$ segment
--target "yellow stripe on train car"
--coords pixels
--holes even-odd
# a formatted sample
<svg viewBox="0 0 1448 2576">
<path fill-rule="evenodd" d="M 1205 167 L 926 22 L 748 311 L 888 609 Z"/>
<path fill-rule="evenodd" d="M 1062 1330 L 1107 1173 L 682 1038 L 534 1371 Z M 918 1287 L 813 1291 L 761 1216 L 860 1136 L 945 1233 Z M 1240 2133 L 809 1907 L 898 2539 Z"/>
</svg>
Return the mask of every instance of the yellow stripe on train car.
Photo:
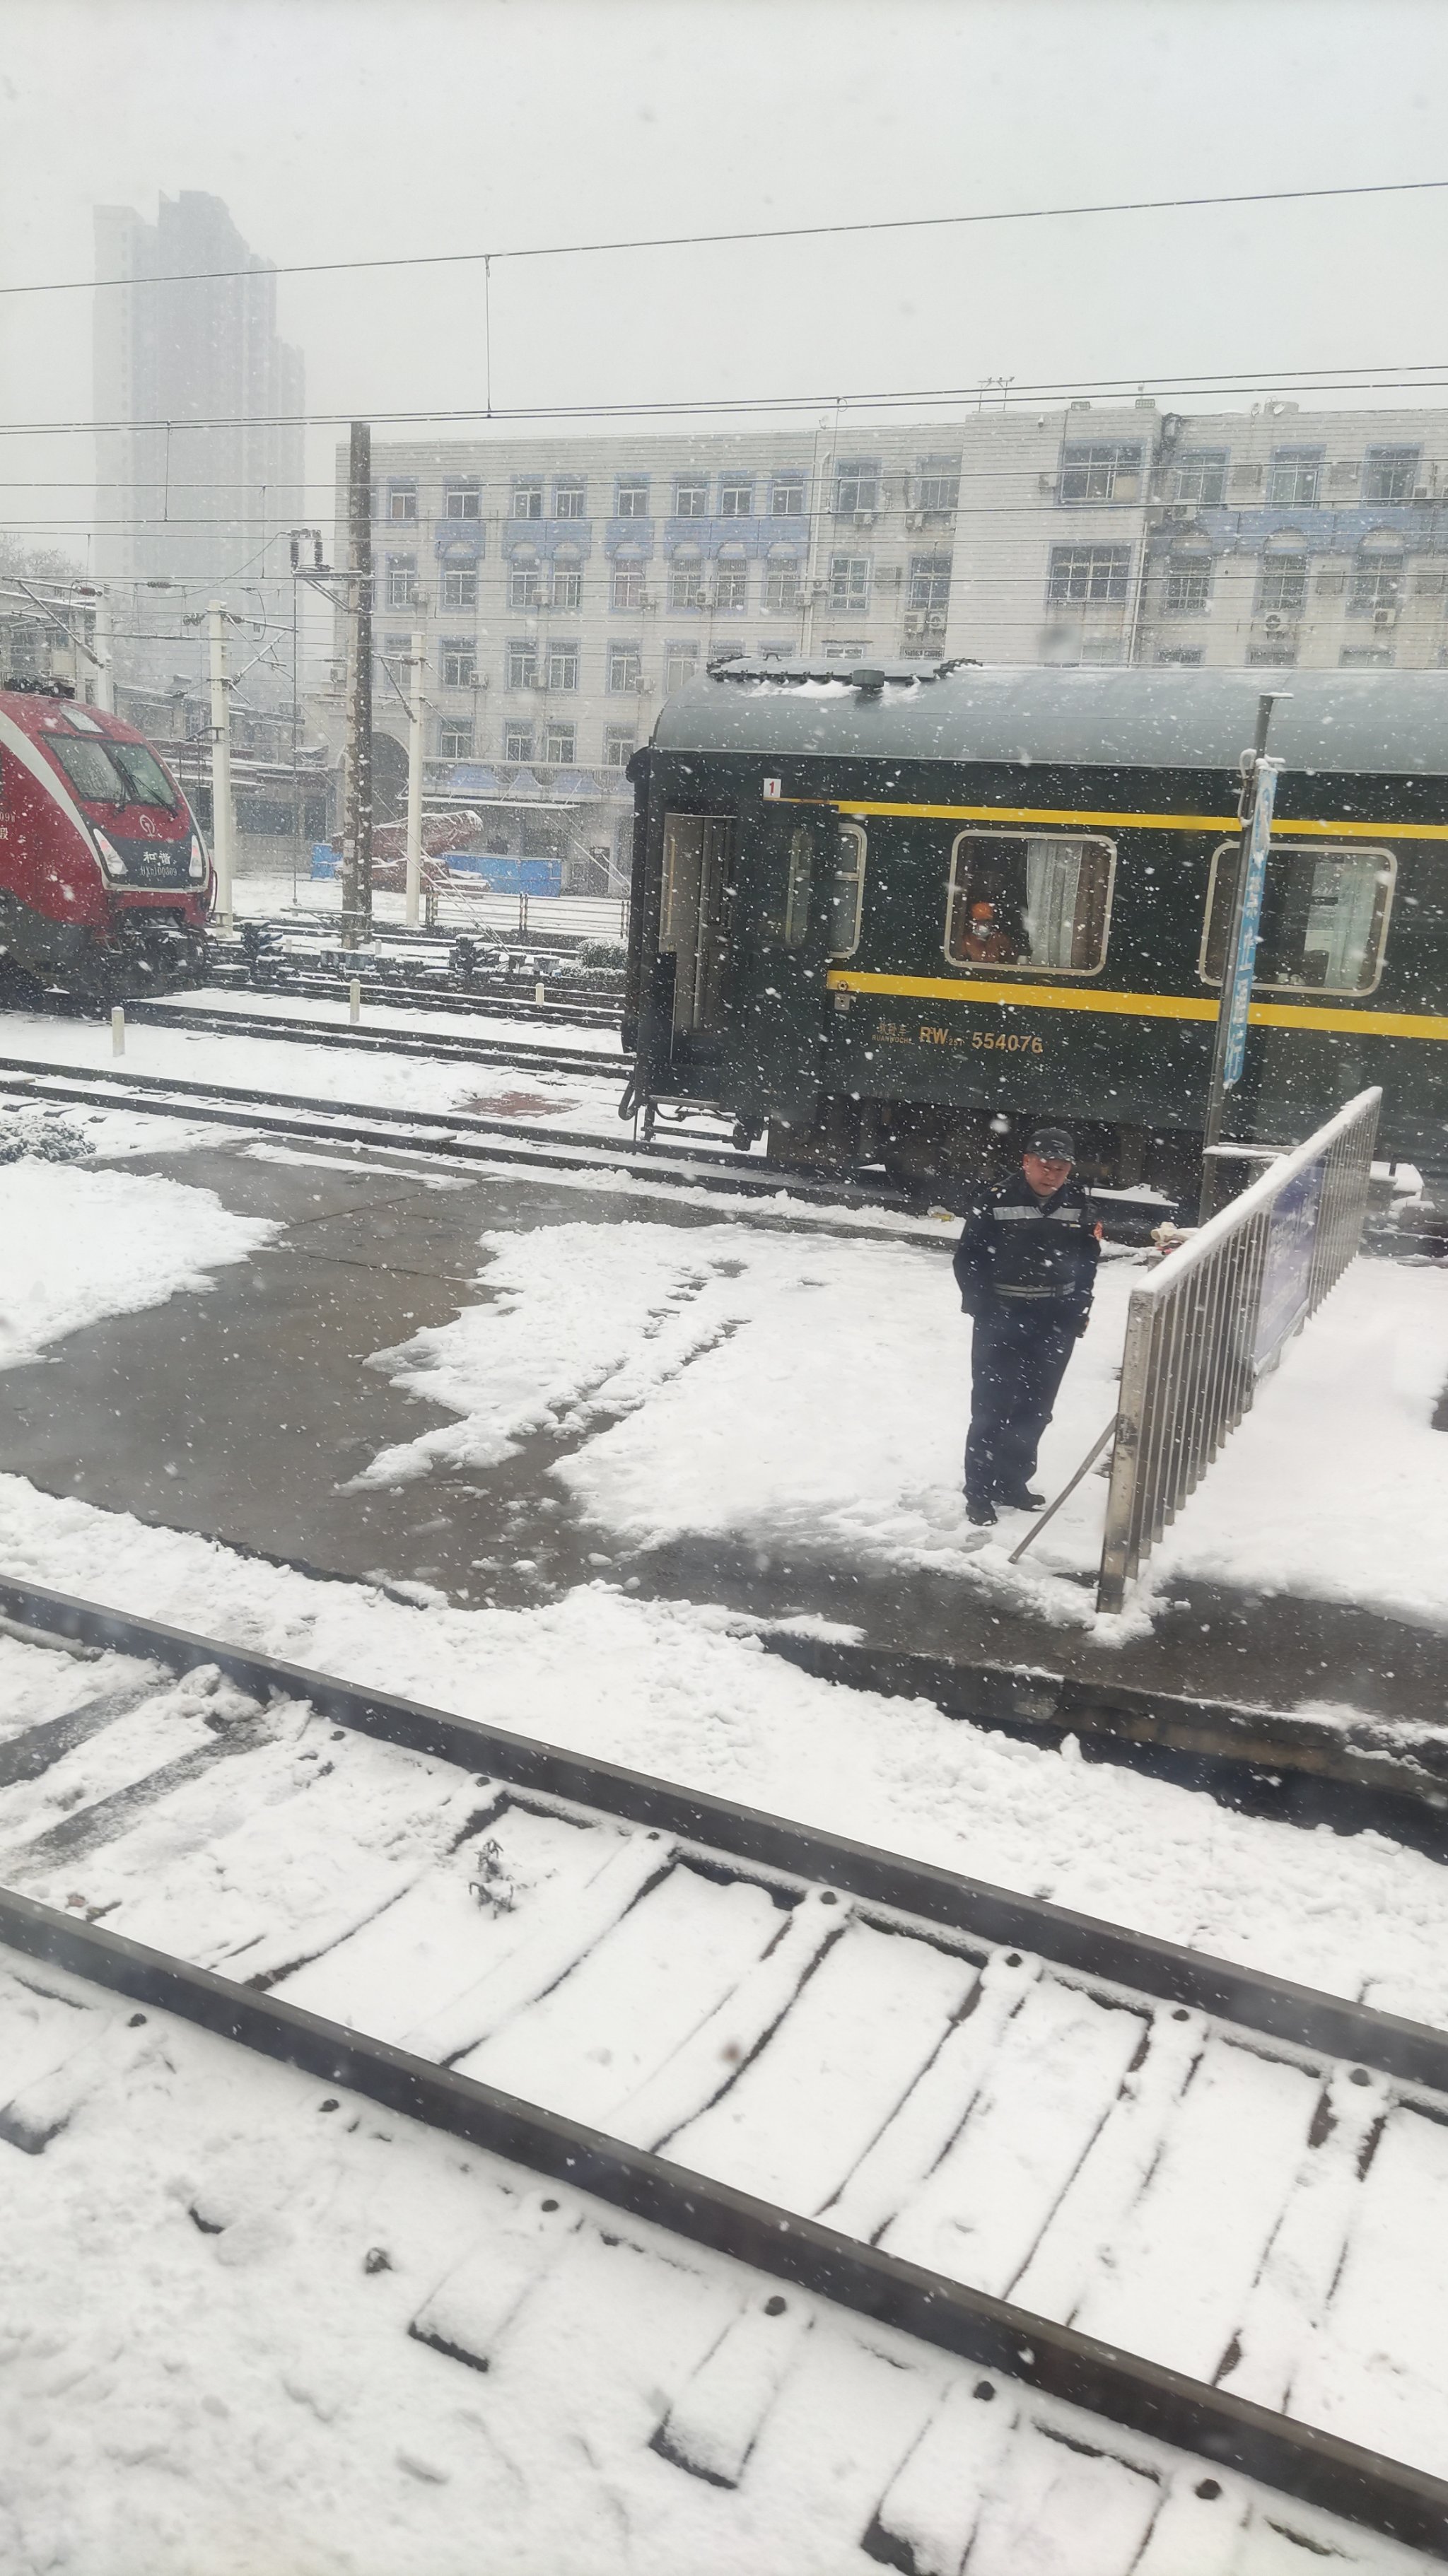
<svg viewBox="0 0 1448 2576">
<path fill-rule="evenodd" d="M 1103 1014 L 1215 1022 L 1219 1007 L 1217 999 L 1174 994 L 1137 993 L 1108 989 L 1009 983 L 972 978 L 970 982 L 831 969 L 826 978 L 828 989 L 844 993 L 875 994 L 933 1002 L 997 1004 L 1030 1009 L 1076 1010 Z M 1253 1026 L 1448 1042 L 1448 1015 L 1413 1014 L 1253 1001 L 1248 1018 Z"/>
<path fill-rule="evenodd" d="M 969 821 L 1002 824 L 1045 824 L 1104 829 L 1113 828 L 1240 835 L 1242 826 L 1238 816 L 1044 809 L 1022 807 L 911 803 L 874 800 L 797 797 L 779 800 L 783 803 L 827 808 L 849 818 L 882 816 Z M 1422 839 L 1448 841 L 1448 822 L 1426 823 L 1302 820 L 1279 814 L 1280 835 L 1284 840 L 1296 835 L 1383 840 Z"/>
</svg>

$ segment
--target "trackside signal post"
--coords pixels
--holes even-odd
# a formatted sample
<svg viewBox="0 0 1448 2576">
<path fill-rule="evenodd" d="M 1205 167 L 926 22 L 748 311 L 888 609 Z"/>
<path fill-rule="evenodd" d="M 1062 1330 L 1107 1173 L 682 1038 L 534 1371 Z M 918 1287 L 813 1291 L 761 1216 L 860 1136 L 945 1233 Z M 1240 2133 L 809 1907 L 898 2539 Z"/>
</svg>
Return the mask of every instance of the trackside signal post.
<svg viewBox="0 0 1448 2576">
<path fill-rule="evenodd" d="M 1284 693 L 1265 693 L 1259 700 L 1254 745 L 1243 756 L 1239 814 L 1243 825 L 1224 950 L 1221 989 L 1205 1115 L 1199 1222 L 1205 1224 L 1214 1213 L 1221 1197 L 1219 1146 L 1227 1096 L 1241 1080 L 1258 943 L 1276 783 L 1284 764 L 1266 755 L 1266 744 L 1273 706 Z"/>
</svg>

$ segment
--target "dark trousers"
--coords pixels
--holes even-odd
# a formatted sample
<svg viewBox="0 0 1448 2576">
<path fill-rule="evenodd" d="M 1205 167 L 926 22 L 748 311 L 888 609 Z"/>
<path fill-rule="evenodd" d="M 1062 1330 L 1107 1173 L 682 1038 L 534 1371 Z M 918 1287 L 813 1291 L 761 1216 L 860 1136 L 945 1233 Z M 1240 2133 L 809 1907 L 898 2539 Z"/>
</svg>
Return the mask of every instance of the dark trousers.
<svg viewBox="0 0 1448 2576">
<path fill-rule="evenodd" d="M 1077 1332 L 1077 1317 L 1052 1301 L 1008 1300 L 986 1294 L 974 1318 L 972 1350 L 972 1409 L 965 1454 L 965 1490 L 969 1500 L 989 1500 L 1025 1489 L 1036 1470 L 1038 1444 L 1051 1417 Z"/>
</svg>

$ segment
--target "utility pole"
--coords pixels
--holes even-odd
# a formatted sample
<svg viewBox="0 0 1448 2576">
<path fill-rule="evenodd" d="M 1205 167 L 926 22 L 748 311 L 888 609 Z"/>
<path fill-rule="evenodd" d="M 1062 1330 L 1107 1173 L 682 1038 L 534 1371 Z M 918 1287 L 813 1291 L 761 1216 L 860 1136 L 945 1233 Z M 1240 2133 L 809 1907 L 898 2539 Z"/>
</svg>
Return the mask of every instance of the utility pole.
<svg viewBox="0 0 1448 2576">
<path fill-rule="evenodd" d="M 109 592 L 103 587 L 95 590 L 93 640 L 96 665 L 94 687 L 94 703 L 102 713 L 114 714 L 113 620 Z"/>
<path fill-rule="evenodd" d="M 406 827 L 406 873 L 405 922 L 408 927 L 418 926 L 421 885 L 423 762 L 423 695 L 424 635 L 417 631 L 412 635 L 409 701 L 410 729 L 410 751 Z"/>
<path fill-rule="evenodd" d="M 226 665 L 226 612 L 221 601 L 211 601 L 208 611 L 212 752 L 212 851 L 217 883 L 217 904 L 222 930 L 229 935 L 233 926 L 233 872 L 234 818 L 232 798 L 229 684 Z"/>
<path fill-rule="evenodd" d="M 371 452 L 370 424 L 353 421 L 350 434 L 349 467 L 348 658 L 342 889 L 342 945 L 354 949 L 370 938 L 372 925 L 372 641 Z"/>
<path fill-rule="evenodd" d="M 1273 705 L 1291 692 L 1273 692 L 1259 697 L 1254 745 L 1242 755 L 1239 815 L 1243 826 L 1234 876 L 1223 956 L 1221 988 L 1204 1122 L 1199 1222 L 1206 1223 L 1222 1199 L 1219 1147 L 1227 1093 L 1236 1087 L 1243 1070 L 1250 998 L 1253 985 L 1276 784 L 1284 764 L 1265 755 Z M 1217 887 L 1214 908 L 1224 889 Z"/>
</svg>

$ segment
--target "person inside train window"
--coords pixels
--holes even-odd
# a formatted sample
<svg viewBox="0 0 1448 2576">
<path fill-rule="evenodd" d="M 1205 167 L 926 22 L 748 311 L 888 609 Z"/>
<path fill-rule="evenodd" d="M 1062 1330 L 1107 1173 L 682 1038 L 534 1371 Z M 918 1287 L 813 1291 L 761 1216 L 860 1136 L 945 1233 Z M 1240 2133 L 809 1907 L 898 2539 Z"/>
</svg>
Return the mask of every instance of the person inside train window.
<svg viewBox="0 0 1448 2576">
<path fill-rule="evenodd" d="M 1114 854 L 1110 843 L 1073 837 L 1015 834 L 983 829 L 958 834 L 953 850 L 946 952 L 954 964 L 1022 967 L 1079 973 L 1096 972 L 1104 959 Z"/>
</svg>

